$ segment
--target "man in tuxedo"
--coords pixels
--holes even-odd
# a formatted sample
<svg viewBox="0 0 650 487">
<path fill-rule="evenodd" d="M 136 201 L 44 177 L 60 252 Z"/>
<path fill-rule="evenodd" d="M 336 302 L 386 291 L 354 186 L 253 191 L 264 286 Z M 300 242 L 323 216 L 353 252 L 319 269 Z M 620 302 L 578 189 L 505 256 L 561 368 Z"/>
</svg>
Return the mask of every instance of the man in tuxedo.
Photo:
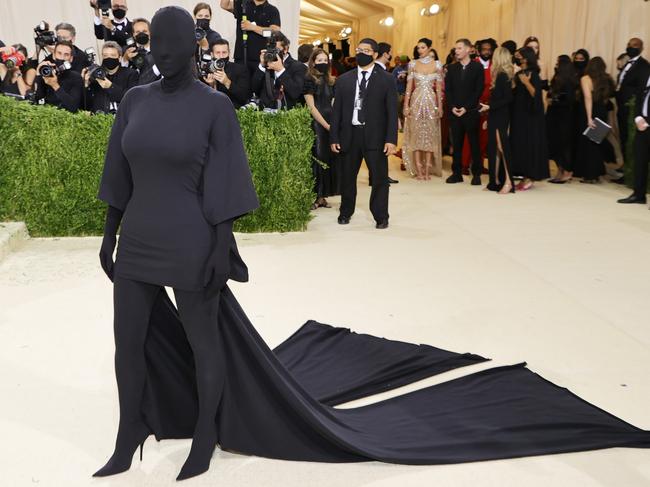
<svg viewBox="0 0 650 487">
<path fill-rule="evenodd" d="M 643 49 L 643 40 L 636 38 L 631 38 L 627 45 L 626 52 L 630 59 L 618 75 L 616 97 L 618 108 L 617 116 L 623 154 L 625 159 L 626 150 L 625 150 L 628 138 L 628 127 L 629 109 L 626 104 L 633 96 L 638 95 L 645 85 L 645 81 L 650 73 L 650 65 L 647 60 L 641 56 Z M 623 182 L 622 178 L 619 182 Z"/>
<path fill-rule="evenodd" d="M 389 72 L 388 68 L 393 57 L 392 54 L 392 47 L 389 43 L 383 42 L 378 42 L 378 55 L 374 65 L 381 67 L 384 71 Z M 396 184 L 400 182 L 394 179 L 389 176 L 388 180 L 390 184 Z M 397 89 L 397 81 L 395 77 L 394 79 L 396 84 Z M 372 181 L 369 181 L 370 186 Z M 399 110 L 399 104 L 398 106 L 398 112 Z"/>
<path fill-rule="evenodd" d="M 128 9 L 126 4 L 126 0 L 112 0 L 112 19 L 103 12 L 100 14 L 97 4 L 97 0 L 90 0 L 90 4 L 95 13 L 94 26 L 95 35 L 98 40 L 111 41 L 115 41 L 124 49 L 126 46 L 126 40 L 132 37 L 133 33 L 133 25 L 126 16 Z"/>
<path fill-rule="evenodd" d="M 370 209 L 376 222 L 376 228 L 383 229 L 388 228 L 388 201 L 389 193 L 388 170 L 388 156 L 395 154 L 397 139 L 397 92 L 395 82 L 392 76 L 375 64 L 378 53 L 378 46 L 375 40 L 368 38 L 361 40 L 356 50 L 357 68 L 346 72 L 337 79 L 337 89 L 330 126 L 330 138 L 332 151 L 342 156 L 341 206 L 338 224 L 348 224 L 355 210 L 357 190 L 357 177 L 363 158 L 368 167 L 372 184 L 370 200 Z"/>
<path fill-rule="evenodd" d="M 479 132 L 480 116 L 478 111 L 480 98 L 484 88 L 484 69 L 481 63 L 473 62 L 470 57 L 471 43 L 468 39 L 459 39 L 455 46 L 455 55 L 458 62 L 449 65 L 445 81 L 445 90 L 450 110 L 449 117 L 452 134 L 453 154 L 452 175 L 447 178 L 446 183 L 458 183 L 463 182 L 462 171 L 462 161 L 463 141 L 467 133 L 472 155 L 472 185 L 481 185 L 482 162 L 479 141 Z"/>
<path fill-rule="evenodd" d="M 148 84 L 161 79 L 161 74 L 157 67 L 151 53 L 150 38 L 150 22 L 144 18 L 137 18 L 132 21 L 133 29 L 133 35 L 136 45 L 127 48 L 124 52 L 124 59 L 132 69 L 135 69 L 139 74 L 138 84 L 143 85 Z"/>
<path fill-rule="evenodd" d="M 263 49 L 260 55 L 260 62 L 252 80 L 253 91 L 257 93 L 264 108 L 281 109 L 292 109 L 298 104 L 304 104 L 303 88 L 307 69 L 305 65 L 294 59 L 289 53 L 290 41 L 282 32 L 277 32 L 272 35 L 276 46 L 280 53 L 274 60 L 267 61 L 265 58 L 267 50 Z"/>
<path fill-rule="evenodd" d="M 632 195 L 627 198 L 617 201 L 620 203 L 634 203 L 645 204 L 648 181 L 648 165 L 650 162 L 650 73 L 646 80 L 644 89 L 637 94 L 635 110 L 635 114 L 636 134 L 634 144 L 634 191 Z"/>
<path fill-rule="evenodd" d="M 213 59 L 217 60 L 221 59 L 225 62 L 223 70 L 218 70 L 214 73 L 210 73 L 207 78 L 204 78 L 207 83 L 215 89 L 227 95 L 237 110 L 248 102 L 250 95 L 250 82 L 247 67 L 241 64 L 230 62 L 230 43 L 225 39 L 221 38 L 214 43 L 212 47 L 212 55 Z"/>
</svg>

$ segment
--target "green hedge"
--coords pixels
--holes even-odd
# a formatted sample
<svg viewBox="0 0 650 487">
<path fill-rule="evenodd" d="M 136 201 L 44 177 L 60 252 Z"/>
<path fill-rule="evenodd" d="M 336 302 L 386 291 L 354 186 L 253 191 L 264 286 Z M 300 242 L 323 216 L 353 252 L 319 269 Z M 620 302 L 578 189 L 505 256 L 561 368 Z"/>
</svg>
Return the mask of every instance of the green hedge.
<svg viewBox="0 0 650 487">
<path fill-rule="evenodd" d="M 113 118 L 107 115 L 93 115 L 83 112 L 74 114 L 50 107 L 33 105 L 0 96 L 0 221 L 25 221 L 32 236 L 74 236 L 97 235 L 102 234 L 105 205 L 96 196 L 103 165 L 104 154 Z M 310 206 L 314 199 L 311 163 L 311 149 L 314 137 L 310 125 L 310 116 L 307 109 L 298 109 L 273 115 L 255 111 L 240 110 L 238 114 L 254 180 L 261 206 L 257 211 L 240 219 L 236 224 L 236 232 L 281 232 L 305 230 L 310 218 Z"/>
</svg>

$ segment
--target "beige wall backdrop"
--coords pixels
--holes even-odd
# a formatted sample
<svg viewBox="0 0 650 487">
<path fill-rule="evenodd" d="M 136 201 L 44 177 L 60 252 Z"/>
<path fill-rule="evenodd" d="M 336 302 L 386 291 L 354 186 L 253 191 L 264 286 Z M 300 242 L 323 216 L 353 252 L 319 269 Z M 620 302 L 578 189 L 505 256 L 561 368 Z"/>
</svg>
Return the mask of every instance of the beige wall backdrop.
<svg viewBox="0 0 650 487">
<path fill-rule="evenodd" d="M 509 39 L 515 40 L 520 45 L 530 34 L 540 39 L 542 58 L 547 66 L 553 66 L 557 55 L 569 54 L 579 48 L 586 48 L 592 56 L 603 56 L 611 72 L 616 57 L 623 52 L 629 37 L 640 37 L 647 43 L 646 57 L 650 57 L 650 3 L 642 0 L 452 0 L 435 2 L 443 6 L 443 11 L 436 16 L 422 17 L 419 13 L 421 8 L 428 7 L 433 2 L 429 0 L 394 9 L 395 25 L 392 32 L 379 32 L 386 39 L 394 45 L 395 53 L 411 55 L 414 44 L 421 37 L 430 37 L 442 58 L 448 52 L 457 38 L 466 37 L 474 40 L 493 36 L 499 42 Z M 379 24 L 369 32 L 378 33 Z M 365 33 L 360 28 L 360 36 Z"/>
<path fill-rule="evenodd" d="M 77 44 L 82 50 L 88 47 L 98 47 L 93 31 L 93 21 L 94 13 L 87 0 L 0 0 L 0 39 L 7 44 L 24 43 L 31 52 L 34 47 L 33 36 L 33 28 L 42 20 L 49 21 L 52 29 L 57 22 L 64 21 L 73 24 L 77 31 Z M 185 8 L 191 13 L 197 1 L 191 0 L 126 0 L 129 8 L 128 18 L 144 17 L 150 20 L 157 9 L 167 5 L 177 5 Z M 273 0 L 272 3 L 280 9 L 283 31 L 292 41 L 292 50 L 295 54 L 299 28 L 299 0 Z M 221 9 L 217 0 L 207 2 L 212 6 L 213 16 L 211 27 L 232 43 L 235 39 L 235 21 L 233 15 Z"/>
</svg>

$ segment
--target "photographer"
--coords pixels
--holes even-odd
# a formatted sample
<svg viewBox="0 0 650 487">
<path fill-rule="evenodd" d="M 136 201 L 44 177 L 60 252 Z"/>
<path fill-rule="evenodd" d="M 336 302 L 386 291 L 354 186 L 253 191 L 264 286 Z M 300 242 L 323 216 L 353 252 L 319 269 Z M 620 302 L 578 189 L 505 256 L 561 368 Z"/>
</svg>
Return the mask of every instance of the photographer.
<svg viewBox="0 0 650 487">
<path fill-rule="evenodd" d="M 279 31 L 273 35 L 269 43 L 269 49 L 262 49 L 260 56 L 260 63 L 252 79 L 253 91 L 257 93 L 264 108 L 283 108 L 290 109 L 301 103 L 304 104 L 303 90 L 305 77 L 307 69 L 303 64 L 292 58 L 289 52 L 290 40 Z"/>
<path fill-rule="evenodd" d="M 256 72 L 261 50 L 265 49 L 267 42 L 263 31 L 279 32 L 281 27 L 280 11 L 266 0 L 220 0 L 221 8 L 230 12 L 234 15 L 237 21 L 237 27 L 235 53 L 234 58 L 236 63 L 244 64 L 245 60 L 251 77 Z M 244 41 L 243 36 L 244 32 L 248 34 L 246 56 L 244 52 Z"/>
<path fill-rule="evenodd" d="M 250 83 L 247 69 L 242 65 L 230 62 L 229 60 L 230 54 L 229 42 L 225 39 L 218 39 L 212 46 L 212 56 L 214 60 L 221 60 L 224 62 L 223 69 L 218 69 L 203 78 L 205 82 L 215 89 L 227 95 L 237 110 L 248 102 L 250 95 Z"/>
<path fill-rule="evenodd" d="M 119 104 L 127 90 L 138 84 L 138 72 L 131 68 L 121 66 L 122 49 L 116 42 L 106 41 L 102 48 L 102 65 L 84 69 L 82 75 L 84 82 L 86 97 L 85 108 L 94 113 L 116 113 Z"/>
<path fill-rule="evenodd" d="M 80 107 L 82 97 L 83 83 L 81 75 L 71 69 L 73 46 L 69 41 L 61 41 L 56 43 L 53 55 L 53 61 L 45 60 L 39 64 L 37 69 L 38 75 L 35 80 L 35 98 L 39 103 L 52 105 L 75 113 Z"/>
<path fill-rule="evenodd" d="M 75 45 L 76 37 L 76 30 L 74 26 L 65 22 L 61 22 L 55 26 L 56 39 L 59 41 L 69 41 L 73 46 L 73 52 L 71 64 L 72 64 L 72 70 L 81 73 L 82 70 L 90 65 L 90 62 L 84 52 Z"/>
<path fill-rule="evenodd" d="M 126 40 L 133 36 L 133 24 L 125 17 L 128 10 L 125 0 L 90 0 L 90 5 L 94 10 L 95 14 L 94 25 L 95 37 L 100 40 L 111 41 L 117 42 L 122 48 L 126 48 Z M 108 12 L 110 5 L 113 18 L 111 19 Z"/>
<path fill-rule="evenodd" d="M 209 4 L 204 2 L 199 2 L 194 8 L 193 12 L 197 30 L 197 39 L 201 48 L 204 51 L 209 51 L 217 40 L 221 39 L 221 35 L 210 28 L 210 23 L 212 16 L 212 10 Z M 204 35 L 199 39 L 199 31 L 203 31 Z"/>
<path fill-rule="evenodd" d="M 31 90 L 35 77 L 36 73 L 35 69 L 29 67 L 27 63 L 27 48 L 21 44 L 16 44 L 9 47 L 0 47 L 0 54 L 2 63 L 0 65 L 0 90 L 3 93 L 24 96 Z"/>
<path fill-rule="evenodd" d="M 139 73 L 139 78 L 138 85 L 145 85 L 157 80 L 161 79 L 161 74 L 155 65 L 155 61 L 151 53 L 150 42 L 151 33 L 150 32 L 150 22 L 144 18 L 137 18 L 132 21 L 133 29 L 133 39 L 134 45 L 130 45 L 124 50 L 123 59 L 127 62 L 129 67 L 135 70 Z"/>
</svg>

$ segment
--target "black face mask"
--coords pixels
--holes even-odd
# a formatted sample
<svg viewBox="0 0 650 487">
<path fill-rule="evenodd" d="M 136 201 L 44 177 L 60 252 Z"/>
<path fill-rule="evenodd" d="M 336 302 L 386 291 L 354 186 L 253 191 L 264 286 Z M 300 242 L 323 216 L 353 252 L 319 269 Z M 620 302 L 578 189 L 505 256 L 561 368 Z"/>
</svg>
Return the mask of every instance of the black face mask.
<svg viewBox="0 0 650 487">
<path fill-rule="evenodd" d="M 179 7 L 170 6 L 159 9 L 154 16 L 151 23 L 151 50 L 156 66 L 164 77 L 161 83 L 162 89 L 166 92 L 172 92 L 190 83 L 194 78 L 192 69 L 194 53 L 196 48 L 195 27 L 194 19 L 187 11 Z"/>
<path fill-rule="evenodd" d="M 392 55 L 389 55 L 387 61 L 388 59 L 388 62 L 392 61 L 393 57 Z"/>
<path fill-rule="evenodd" d="M 208 30 L 210 26 L 210 19 L 197 19 L 196 22 L 196 26 L 204 30 Z"/>
<path fill-rule="evenodd" d="M 315 66 L 313 67 L 322 74 L 324 75 L 325 74 L 328 72 L 329 66 L 327 63 L 321 63 L 313 65 Z"/>
<path fill-rule="evenodd" d="M 573 61 L 574 66 L 579 70 L 584 70 L 586 67 L 588 62 L 585 60 L 581 61 Z"/>
<path fill-rule="evenodd" d="M 357 53 L 356 56 L 357 65 L 361 67 L 364 67 L 369 65 L 373 62 L 373 58 L 371 55 L 363 53 Z"/>
<path fill-rule="evenodd" d="M 108 70 L 112 70 L 116 68 L 120 65 L 120 60 L 116 58 L 104 58 L 102 62 L 102 66 L 106 68 Z"/>
<path fill-rule="evenodd" d="M 65 61 L 63 60 L 57 59 L 53 59 L 54 64 L 58 67 L 62 66 Z"/>
<path fill-rule="evenodd" d="M 118 20 L 122 20 L 126 15 L 126 13 L 127 13 L 125 9 L 112 9 L 113 17 Z"/>
<path fill-rule="evenodd" d="M 148 34 L 143 32 L 137 34 L 134 38 L 137 43 L 141 45 L 145 45 L 149 43 L 150 38 Z"/>
<path fill-rule="evenodd" d="M 491 59 L 492 55 L 490 54 L 481 54 L 480 56 L 483 61 L 489 61 Z"/>
<path fill-rule="evenodd" d="M 627 47 L 626 50 L 627 55 L 631 58 L 638 57 L 636 56 L 640 55 L 641 51 L 639 48 L 633 47 Z"/>
</svg>

